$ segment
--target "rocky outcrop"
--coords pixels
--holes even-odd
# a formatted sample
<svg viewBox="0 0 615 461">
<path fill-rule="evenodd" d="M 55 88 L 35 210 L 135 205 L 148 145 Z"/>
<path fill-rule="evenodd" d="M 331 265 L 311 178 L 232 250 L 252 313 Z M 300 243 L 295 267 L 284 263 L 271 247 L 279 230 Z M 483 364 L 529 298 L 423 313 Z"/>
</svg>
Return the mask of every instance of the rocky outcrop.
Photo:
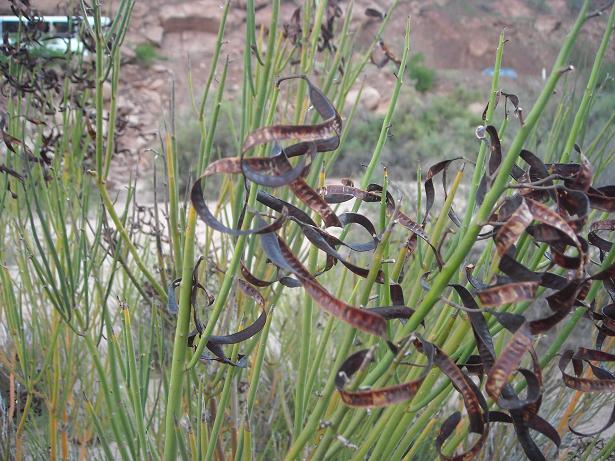
<svg viewBox="0 0 615 461">
<path fill-rule="evenodd" d="M 220 23 L 220 5 L 218 1 L 214 0 L 200 0 L 174 4 L 169 4 L 162 7 L 159 14 L 160 22 L 165 33 L 200 32 L 217 33 Z"/>
<path fill-rule="evenodd" d="M 162 42 L 164 34 L 164 28 L 155 24 L 154 26 L 148 27 L 144 32 L 144 36 L 149 42 L 158 47 L 162 46 Z"/>
</svg>

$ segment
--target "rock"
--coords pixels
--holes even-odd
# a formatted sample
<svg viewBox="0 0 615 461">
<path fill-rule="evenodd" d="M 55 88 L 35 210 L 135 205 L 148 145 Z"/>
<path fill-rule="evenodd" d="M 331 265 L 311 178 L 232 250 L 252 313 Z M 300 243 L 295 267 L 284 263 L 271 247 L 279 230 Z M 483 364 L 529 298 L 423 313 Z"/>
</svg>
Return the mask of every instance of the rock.
<svg viewBox="0 0 615 461">
<path fill-rule="evenodd" d="M 121 55 L 121 59 L 122 63 L 128 63 L 133 62 L 136 58 L 136 54 L 133 49 L 127 46 L 122 46 L 120 49 Z"/>
<path fill-rule="evenodd" d="M 569 3 L 567 0 L 549 0 L 549 9 L 552 15 L 558 17 L 562 17 L 570 12 L 568 7 Z"/>
<path fill-rule="evenodd" d="M 255 26 L 257 30 L 263 27 L 268 30 L 271 24 L 272 17 L 272 13 L 271 8 L 263 8 L 255 12 Z"/>
<path fill-rule="evenodd" d="M 151 90 L 162 91 L 169 87 L 169 86 L 165 80 L 160 78 L 159 78 L 148 81 L 146 87 Z"/>
<path fill-rule="evenodd" d="M 484 55 L 489 50 L 490 46 L 489 41 L 480 37 L 476 37 L 468 43 L 468 50 L 471 56 L 476 57 L 480 57 Z"/>
<path fill-rule="evenodd" d="M 372 87 L 365 87 L 363 90 L 362 99 L 362 103 L 365 107 L 365 108 L 369 110 L 376 110 L 381 100 L 381 96 L 378 90 Z"/>
<path fill-rule="evenodd" d="M 131 16 L 133 18 L 143 18 L 149 16 L 147 15 L 151 13 L 151 7 L 148 5 L 144 3 L 140 2 L 135 2 L 133 8 Z"/>
<path fill-rule="evenodd" d="M 147 40 L 151 43 L 157 47 L 161 46 L 164 34 L 164 29 L 160 26 L 153 26 L 145 28 L 144 35 Z"/>
<path fill-rule="evenodd" d="M 345 101 L 345 108 L 351 108 L 354 104 L 358 95 L 359 91 L 358 89 L 351 89 L 347 94 Z"/>
<path fill-rule="evenodd" d="M 371 111 L 375 111 L 378 107 L 380 103 L 381 99 L 381 95 L 377 89 L 370 86 L 365 86 L 361 95 L 360 104 L 366 109 Z M 351 107 L 355 102 L 359 92 L 359 89 L 353 89 L 347 94 L 346 101 L 346 107 Z"/>
<path fill-rule="evenodd" d="M 200 56 L 207 56 L 213 54 L 213 48 L 208 44 L 215 42 L 215 38 L 211 33 L 203 31 L 193 31 L 188 33 L 165 33 L 163 43 L 162 49 L 165 55 L 176 56 L 183 56 L 194 53 Z"/>
<path fill-rule="evenodd" d="M 534 25 L 535 29 L 539 32 L 544 34 L 548 34 L 556 30 L 561 25 L 560 21 L 553 17 L 547 16 L 541 16 L 536 19 Z"/>
<path fill-rule="evenodd" d="M 125 149 L 129 151 L 134 153 L 138 152 L 142 149 L 148 145 L 148 141 L 141 136 L 136 135 L 134 136 L 126 136 L 121 138 L 118 143 L 120 149 Z"/>
<path fill-rule="evenodd" d="M 255 20 L 255 25 L 258 30 L 261 26 L 268 30 L 271 24 L 272 16 L 272 10 L 270 4 L 262 7 L 256 7 Z M 292 2 L 285 2 L 280 5 L 280 8 L 278 18 L 278 25 L 289 23 L 293 14 L 298 7 Z M 243 23 L 243 19 L 241 23 Z"/>
<path fill-rule="evenodd" d="M 139 91 L 139 99 L 142 103 L 152 107 L 151 108 L 150 112 L 159 112 L 163 105 L 162 96 L 160 92 L 155 90 L 147 89 L 143 89 Z"/>
<path fill-rule="evenodd" d="M 201 0 L 167 5 L 160 10 L 160 21 L 165 33 L 198 32 L 217 33 L 220 25 L 220 6 L 218 0 Z"/>
<path fill-rule="evenodd" d="M 117 99 L 117 104 L 118 110 L 122 112 L 123 113 L 131 113 L 135 111 L 135 105 L 129 98 L 124 95 L 120 95 Z"/>
<path fill-rule="evenodd" d="M 421 2 L 417 1 L 412 1 L 408 6 L 408 14 L 412 17 L 416 17 L 420 16 L 422 11 L 422 7 Z M 380 12 L 380 8 L 375 7 L 379 10 Z"/>
<path fill-rule="evenodd" d="M 165 73 L 163 74 L 171 73 L 171 72 L 165 65 L 161 64 L 152 64 L 154 65 L 150 66 L 149 70 L 154 73 Z"/>
<path fill-rule="evenodd" d="M 110 82 L 106 81 L 105 81 L 102 88 L 103 92 L 103 98 L 104 102 L 108 102 L 111 100 L 112 94 L 112 86 Z"/>
<path fill-rule="evenodd" d="M 533 17 L 534 12 L 526 5 L 525 0 L 508 0 L 505 2 L 491 2 L 492 5 L 495 11 L 504 17 L 511 18 Z"/>
<path fill-rule="evenodd" d="M 230 24 L 231 27 L 241 27 L 245 23 L 246 19 L 246 11 L 235 7 L 230 10 L 227 17 L 227 28 Z"/>
<path fill-rule="evenodd" d="M 471 113 L 478 116 L 482 116 L 485 106 L 485 104 L 480 102 L 473 102 L 468 105 L 467 110 Z"/>
<path fill-rule="evenodd" d="M 140 127 L 141 125 L 141 123 L 140 116 L 136 114 L 131 114 L 126 117 L 126 121 L 131 125 L 135 127 Z"/>
</svg>

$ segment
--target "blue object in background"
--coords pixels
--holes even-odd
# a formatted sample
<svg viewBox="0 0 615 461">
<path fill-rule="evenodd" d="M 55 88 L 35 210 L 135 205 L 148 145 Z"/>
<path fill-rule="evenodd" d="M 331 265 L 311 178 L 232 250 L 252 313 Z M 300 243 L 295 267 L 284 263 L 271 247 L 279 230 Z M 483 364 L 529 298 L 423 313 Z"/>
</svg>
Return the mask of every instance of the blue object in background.
<svg viewBox="0 0 615 461">
<path fill-rule="evenodd" d="M 516 71 L 512 68 L 501 67 L 500 72 L 500 76 L 502 77 L 506 77 L 515 80 L 519 77 Z M 494 72 L 494 68 L 492 67 L 488 67 L 482 71 L 482 75 L 492 77 Z"/>
</svg>

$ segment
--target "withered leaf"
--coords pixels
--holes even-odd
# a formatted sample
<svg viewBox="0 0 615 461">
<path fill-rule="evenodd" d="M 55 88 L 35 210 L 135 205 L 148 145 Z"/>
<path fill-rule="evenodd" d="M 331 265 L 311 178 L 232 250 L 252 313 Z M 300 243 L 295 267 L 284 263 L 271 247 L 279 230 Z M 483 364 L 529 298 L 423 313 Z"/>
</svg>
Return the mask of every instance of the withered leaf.
<svg viewBox="0 0 615 461">
<path fill-rule="evenodd" d="M 507 221 L 498 230 L 495 237 L 496 247 L 499 254 L 504 255 L 530 224 L 533 218 L 531 211 L 524 200 L 522 200 L 520 206 L 515 210 Z"/>
<path fill-rule="evenodd" d="M 481 304 L 485 306 L 497 306 L 534 299 L 539 282 L 534 281 L 527 281 L 523 282 L 515 282 L 491 286 L 485 289 L 478 291 L 478 294 Z"/>
</svg>

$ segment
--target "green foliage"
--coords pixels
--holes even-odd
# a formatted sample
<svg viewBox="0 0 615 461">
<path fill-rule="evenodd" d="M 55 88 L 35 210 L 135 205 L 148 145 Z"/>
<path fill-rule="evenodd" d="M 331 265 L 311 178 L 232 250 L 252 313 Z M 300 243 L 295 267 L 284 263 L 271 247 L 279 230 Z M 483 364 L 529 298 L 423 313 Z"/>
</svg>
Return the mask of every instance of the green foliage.
<svg viewBox="0 0 615 461">
<path fill-rule="evenodd" d="M 422 93 L 428 92 L 433 87 L 436 76 L 436 71 L 428 67 L 424 64 L 424 55 L 421 53 L 415 53 L 410 59 L 408 65 L 408 75 L 415 82 L 414 85 L 416 90 Z"/>
<path fill-rule="evenodd" d="M 148 42 L 143 42 L 138 44 L 135 48 L 135 53 L 137 61 L 140 65 L 147 67 L 151 66 L 154 62 L 158 60 L 165 59 L 165 57 L 159 54 L 155 46 Z"/>
<path fill-rule="evenodd" d="M 574 13 L 578 13 L 582 7 L 583 6 L 584 0 L 566 0 L 566 3 L 569 9 Z"/>
<path fill-rule="evenodd" d="M 478 94 L 460 88 L 449 94 L 421 96 L 407 91 L 400 99 L 399 108 L 389 132 L 389 137 L 382 158 L 382 163 L 399 171 L 416 171 L 416 167 L 424 162 L 432 163 L 438 159 L 460 155 L 469 155 L 476 150 L 478 142 L 474 134 L 475 127 L 482 122 L 480 117 L 469 112 L 467 106 L 478 99 Z M 346 176 L 360 174 L 361 164 L 369 162 L 369 150 L 365 147 L 372 145 L 378 134 L 382 123 L 382 116 L 367 112 L 359 115 L 350 129 L 349 138 L 334 169 L 334 174 Z"/>
<path fill-rule="evenodd" d="M 181 114 L 176 125 L 176 155 L 178 166 L 178 170 L 183 173 L 177 178 L 180 191 L 183 192 L 189 187 L 190 183 L 199 172 L 197 170 L 197 161 L 201 147 L 201 128 L 199 122 L 190 114 Z M 214 138 L 213 146 L 214 152 L 214 158 L 232 155 L 237 152 L 237 146 L 236 133 L 233 132 L 232 127 L 238 123 L 239 117 L 236 105 L 224 102 L 221 115 L 223 121 L 213 134 Z"/>
<path fill-rule="evenodd" d="M 615 93 L 615 62 L 609 61 L 602 64 L 598 78 L 599 86 L 602 90 L 606 92 Z"/>
<path fill-rule="evenodd" d="M 530 7 L 536 11 L 540 13 L 549 13 L 551 10 L 546 0 L 525 0 L 525 3 Z"/>
</svg>

